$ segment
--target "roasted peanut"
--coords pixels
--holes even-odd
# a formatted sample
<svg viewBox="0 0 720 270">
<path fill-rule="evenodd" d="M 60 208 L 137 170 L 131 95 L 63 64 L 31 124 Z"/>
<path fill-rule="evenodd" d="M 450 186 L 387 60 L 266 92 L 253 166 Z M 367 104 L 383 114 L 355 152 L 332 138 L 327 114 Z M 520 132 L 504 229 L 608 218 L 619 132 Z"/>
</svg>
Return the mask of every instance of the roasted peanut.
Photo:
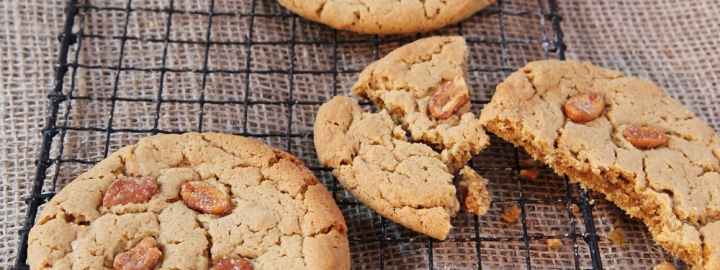
<svg viewBox="0 0 720 270">
<path fill-rule="evenodd" d="M 120 253 L 114 258 L 113 265 L 113 270 L 150 270 L 155 269 L 155 266 L 159 263 L 162 256 L 162 251 L 157 246 L 156 240 L 151 237 L 146 237 L 140 241 L 136 246 L 125 252 Z"/>
<path fill-rule="evenodd" d="M 605 102 L 602 96 L 596 93 L 584 93 L 572 97 L 567 100 L 563 107 L 566 116 L 575 123 L 585 123 L 593 120 L 599 117 L 604 112 Z"/>
<path fill-rule="evenodd" d="M 519 175 L 523 178 L 532 181 L 536 180 L 539 175 L 539 170 L 535 169 L 521 169 Z"/>
<path fill-rule="evenodd" d="M 102 205 L 108 208 L 117 205 L 123 205 L 131 203 L 143 203 L 149 201 L 154 194 L 158 192 L 158 184 L 151 178 L 122 178 L 114 181 L 110 186 L 103 196 Z"/>
<path fill-rule="evenodd" d="M 428 110 L 431 115 L 432 116 L 439 119 L 446 119 L 450 117 L 463 107 L 470 99 L 463 77 L 458 77 L 451 81 L 447 81 L 440 85 L 436 91 L 431 97 L 428 104 Z"/>
<path fill-rule="evenodd" d="M 221 215 L 226 213 L 231 210 L 232 206 L 229 196 L 217 188 L 204 181 L 189 181 L 191 182 L 186 182 L 181 185 L 180 195 L 185 204 L 190 208 L 207 214 L 212 214 Z"/>
<path fill-rule="evenodd" d="M 250 262 L 244 259 L 240 258 L 226 258 L 218 261 L 210 270 L 254 270 Z"/>
<path fill-rule="evenodd" d="M 623 130 L 623 135 L 631 144 L 640 149 L 650 149 L 665 145 L 669 142 L 669 137 L 660 129 L 650 126 L 630 125 Z"/>
</svg>

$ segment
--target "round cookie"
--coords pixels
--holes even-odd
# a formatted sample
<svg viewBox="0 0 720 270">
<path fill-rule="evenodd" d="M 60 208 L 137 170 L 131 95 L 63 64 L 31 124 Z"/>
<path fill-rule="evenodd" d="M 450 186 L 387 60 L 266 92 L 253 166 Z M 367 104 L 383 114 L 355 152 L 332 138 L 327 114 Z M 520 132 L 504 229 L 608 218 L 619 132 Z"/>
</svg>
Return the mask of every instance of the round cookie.
<svg viewBox="0 0 720 270">
<path fill-rule="evenodd" d="M 307 19 L 328 25 L 337 29 L 370 34 L 400 34 L 432 31 L 460 21 L 472 15 L 476 12 L 494 3 L 496 0 L 416 0 L 398 1 L 376 0 L 278 0 L 281 5 Z"/>
<path fill-rule="evenodd" d="M 180 135 L 158 135 L 141 139 L 137 144 L 122 148 L 70 183 L 45 205 L 29 235 L 28 263 L 32 269 L 305 269 L 351 269 L 346 224 L 330 193 L 296 157 L 252 139 L 215 133 L 188 133 Z M 136 268 L 126 268 L 133 263 Z"/>
</svg>

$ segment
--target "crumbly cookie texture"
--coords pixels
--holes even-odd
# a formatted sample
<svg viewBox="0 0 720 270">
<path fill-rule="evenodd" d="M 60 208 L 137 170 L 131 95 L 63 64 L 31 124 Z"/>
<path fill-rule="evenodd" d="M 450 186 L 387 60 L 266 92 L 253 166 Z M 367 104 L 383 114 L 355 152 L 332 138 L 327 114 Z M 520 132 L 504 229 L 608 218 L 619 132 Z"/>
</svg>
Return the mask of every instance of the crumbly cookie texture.
<svg viewBox="0 0 720 270">
<path fill-rule="evenodd" d="M 501 137 L 522 147 L 536 159 L 544 161 L 560 174 L 567 175 L 587 188 L 600 192 L 630 215 L 644 221 L 657 242 L 673 254 L 699 269 L 720 269 L 720 138 L 711 127 L 666 94 L 653 83 L 581 62 L 548 60 L 533 62 L 511 75 L 499 85 L 491 102 L 482 111 L 481 120 L 487 129 Z M 606 105 L 603 112 L 594 118 L 596 100 L 586 97 L 584 101 L 574 105 L 571 119 L 563 108 L 570 98 L 590 93 L 598 94 Z"/>
<path fill-rule="evenodd" d="M 219 262 L 234 258 L 250 261 L 255 269 L 350 269 L 350 262 L 347 229 L 343 216 L 329 193 L 297 158 L 268 146 L 259 141 L 238 136 L 210 133 L 189 133 L 180 135 L 158 135 L 142 139 L 135 145 L 122 148 L 70 183 L 45 205 L 29 235 L 28 263 L 32 269 L 113 269 L 113 263 L 120 264 L 127 260 L 133 260 L 132 254 L 142 254 L 143 245 L 157 245 L 162 252 L 161 261 L 150 269 L 207 269 Z M 135 199 L 125 204 L 103 204 L 103 195 L 114 182 L 129 178 L 149 179 L 156 182 L 158 188 L 148 200 Z M 187 207 L 187 198 L 180 198 L 181 186 L 189 181 L 207 183 L 200 192 L 192 195 L 205 203 L 214 203 L 217 196 L 227 193 L 232 199 L 232 209 L 225 212 L 207 213 Z M 123 260 L 117 260 L 118 255 L 125 252 Z M 136 189 L 143 186 L 126 184 Z"/>
<path fill-rule="evenodd" d="M 333 173 L 344 186 L 363 203 L 385 217 L 413 230 L 441 240 L 446 238 L 451 227 L 450 219 L 460 210 L 453 181 L 453 177 L 446 165 L 442 162 L 438 153 L 425 144 L 408 142 L 402 128 L 396 125 L 386 111 L 375 113 L 363 112 L 356 101 L 352 98 L 337 96 L 320 107 L 314 126 L 315 146 L 321 163 L 333 168 Z"/>
<path fill-rule="evenodd" d="M 416 0 L 396 1 L 374 0 L 279 0 L 280 4 L 290 10 L 310 20 L 325 24 L 337 29 L 370 34 L 399 34 L 431 31 L 461 21 L 495 2 L 495 0 Z"/>
<path fill-rule="evenodd" d="M 394 119 L 402 124 L 414 141 L 427 143 L 440 152 L 442 160 L 455 172 L 463 168 L 471 157 L 478 154 L 489 145 L 489 139 L 479 120 L 470 110 L 470 92 L 465 79 L 468 54 L 468 49 L 464 38 L 457 36 L 441 36 L 421 39 L 398 48 L 379 60 L 371 64 L 363 70 L 353 88 L 353 94 L 369 99 L 380 108 L 387 110 Z"/>
<path fill-rule="evenodd" d="M 481 216 L 487 213 L 491 205 L 491 197 L 487 188 L 487 180 L 481 176 L 474 170 L 471 167 L 467 166 L 460 171 L 460 181 L 458 185 L 465 193 L 464 202 L 465 210 L 476 215 Z"/>
</svg>

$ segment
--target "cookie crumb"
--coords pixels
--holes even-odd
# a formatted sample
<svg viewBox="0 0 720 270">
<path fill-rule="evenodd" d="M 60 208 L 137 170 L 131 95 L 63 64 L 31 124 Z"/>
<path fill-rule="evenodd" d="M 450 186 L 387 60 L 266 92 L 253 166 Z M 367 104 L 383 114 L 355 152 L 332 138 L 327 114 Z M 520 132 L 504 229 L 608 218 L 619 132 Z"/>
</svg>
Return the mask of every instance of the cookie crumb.
<svg viewBox="0 0 720 270">
<path fill-rule="evenodd" d="M 672 263 L 668 262 L 663 262 L 653 267 L 653 270 L 676 270 L 676 268 Z"/>
<path fill-rule="evenodd" d="M 615 245 L 624 245 L 625 241 L 625 234 L 623 230 L 619 228 L 615 227 L 617 228 L 612 229 L 608 235 L 608 239 Z"/>
<path fill-rule="evenodd" d="M 464 191 L 465 195 L 464 204 L 467 212 L 469 212 L 479 216 L 484 215 L 489 209 L 491 202 L 490 194 L 487 189 L 487 180 L 481 177 L 476 171 L 466 165 L 460 172 L 461 178 L 458 186 Z"/>
<path fill-rule="evenodd" d="M 517 205 L 513 205 L 513 206 L 506 209 L 503 213 L 501 217 L 501 218 L 504 222 L 508 224 L 512 224 L 517 223 L 520 217 L 521 211 L 521 210 Z"/>
<path fill-rule="evenodd" d="M 539 175 L 539 171 L 536 169 L 521 169 L 519 175 L 523 178 L 527 180 L 533 181 L 536 180 Z"/>
<path fill-rule="evenodd" d="M 549 238 L 551 239 L 546 239 L 546 245 L 548 249 L 548 250 L 555 251 L 559 250 L 562 246 L 562 242 L 560 239 L 556 238 Z"/>
</svg>

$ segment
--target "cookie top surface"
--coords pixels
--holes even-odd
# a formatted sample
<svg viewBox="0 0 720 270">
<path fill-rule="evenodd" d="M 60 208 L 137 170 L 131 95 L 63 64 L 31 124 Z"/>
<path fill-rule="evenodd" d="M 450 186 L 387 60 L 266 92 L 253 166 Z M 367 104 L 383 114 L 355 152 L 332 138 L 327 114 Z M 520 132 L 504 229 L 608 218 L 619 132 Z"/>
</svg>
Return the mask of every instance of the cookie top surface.
<svg viewBox="0 0 720 270">
<path fill-rule="evenodd" d="M 32 269 L 111 269 L 124 260 L 132 260 L 132 254 L 160 254 L 155 265 L 146 269 L 208 269 L 219 264 L 241 261 L 258 269 L 350 269 L 349 249 L 344 218 L 327 190 L 297 158 L 252 139 L 236 136 L 211 133 L 188 133 L 180 135 L 160 135 L 143 138 L 136 144 L 122 148 L 71 182 L 45 205 L 29 235 L 28 262 Z M 150 252 L 142 246 L 151 246 Z"/>
<path fill-rule="evenodd" d="M 458 211 L 459 207 L 452 175 L 438 153 L 425 144 L 408 142 L 403 130 L 395 124 L 386 111 L 375 113 L 363 112 L 356 101 L 351 98 L 338 96 L 323 104 L 319 109 L 314 128 L 316 149 L 321 163 L 333 168 L 333 173 L 343 185 L 347 189 L 362 202 L 383 216 L 408 228 L 438 239 L 445 239 L 451 227 L 450 219 Z"/>
<path fill-rule="evenodd" d="M 414 141 L 426 143 L 441 151 L 442 158 L 453 172 L 460 170 L 471 157 L 478 154 L 489 144 L 489 139 L 477 117 L 471 112 L 470 91 L 465 78 L 467 69 L 468 49 L 464 38 L 457 36 L 439 36 L 421 39 L 398 48 L 364 69 L 353 87 L 353 94 L 370 99 L 379 108 L 387 110 L 394 119 L 402 124 Z"/>
<path fill-rule="evenodd" d="M 720 212 L 720 138 L 710 126 L 650 82 L 582 62 L 549 60 L 530 63 L 519 71 L 514 73 L 498 86 L 492 101 L 482 110 L 481 119 L 488 129 L 525 147 L 537 158 L 541 158 L 555 168 L 569 167 L 574 171 L 583 171 L 600 177 L 593 179 L 615 179 L 616 183 L 590 183 L 579 174 L 583 184 L 600 188 L 610 185 L 623 186 L 623 190 L 603 191 L 630 214 L 643 219 L 659 242 L 692 264 L 705 265 L 707 269 L 717 269 L 720 252 L 719 240 Z M 654 204 L 655 210 L 644 209 Z M 629 194 L 625 198 L 617 194 Z"/>
<path fill-rule="evenodd" d="M 394 34 L 424 32 L 434 30 L 460 21 L 470 16 L 476 12 L 494 3 L 494 0 L 452 0 L 448 1 L 432 0 L 387 1 L 383 0 L 279 0 L 279 3 L 288 9 L 310 20 L 325 24 L 337 29 L 370 34 Z"/>
</svg>

